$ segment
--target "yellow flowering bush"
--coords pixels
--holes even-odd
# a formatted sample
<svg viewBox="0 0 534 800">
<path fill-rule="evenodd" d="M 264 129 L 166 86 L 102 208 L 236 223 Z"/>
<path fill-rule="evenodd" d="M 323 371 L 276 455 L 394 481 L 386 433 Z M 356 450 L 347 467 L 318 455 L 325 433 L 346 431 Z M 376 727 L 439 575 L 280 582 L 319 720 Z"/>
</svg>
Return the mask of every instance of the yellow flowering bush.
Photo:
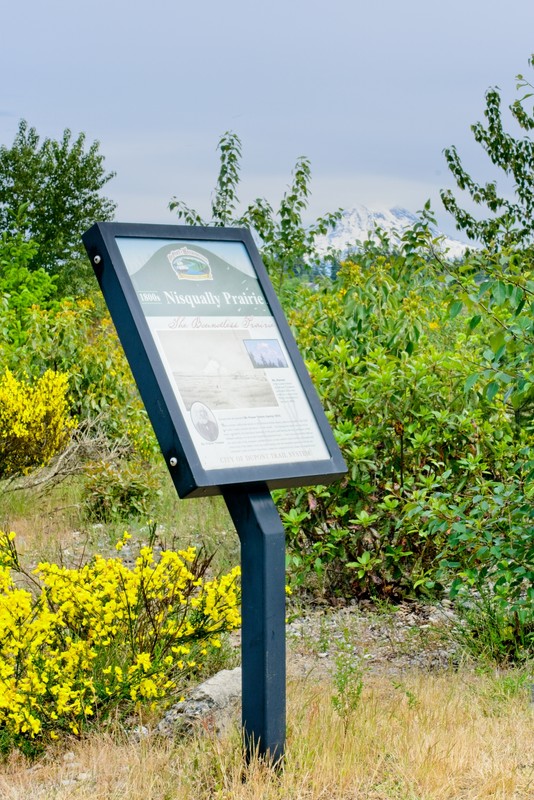
<svg viewBox="0 0 534 800">
<path fill-rule="evenodd" d="M 97 555 L 89 563 L 77 569 L 41 562 L 31 574 L 21 568 L 13 534 L 0 531 L 0 748 L 5 752 L 15 746 L 30 752 L 65 733 L 80 734 L 91 720 L 104 718 L 112 707 L 151 703 L 170 697 L 192 673 L 198 672 L 210 651 L 221 646 L 220 634 L 240 626 L 238 567 L 219 578 L 208 579 L 206 574 L 210 561 L 191 548 L 179 552 L 164 550 L 157 555 L 152 547 L 142 547 L 133 567 L 128 567 L 118 555 L 107 559 Z M 119 552 L 129 537 L 127 533 L 116 547 Z M 22 584 L 31 582 L 32 590 Z"/>
<path fill-rule="evenodd" d="M 69 417 L 69 407 L 67 397 L 69 376 L 48 370 L 32 385 L 16 379 L 10 370 L 6 369 L 0 380 L 0 478 L 18 474 L 25 474 L 33 468 L 44 465 L 67 444 L 72 429 L 76 423 Z"/>
<path fill-rule="evenodd" d="M 110 316 L 98 299 L 83 298 L 75 300 L 64 299 L 58 306 L 50 309 L 34 306 L 26 313 L 24 329 L 18 335 L 12 332 L 8 341 L 0 334 L 0 362 L 17 374 L 26 373 L 35 378 L 51 367 L 69 375 L 69 399 L 73 413 L 81 420 L 100 418 L 101 426 L 113 441 L 122 437 L 127 437 L 133 449 L 144 458 L 150 458 L 157 449 L 153 433 Z"/>
</svg>

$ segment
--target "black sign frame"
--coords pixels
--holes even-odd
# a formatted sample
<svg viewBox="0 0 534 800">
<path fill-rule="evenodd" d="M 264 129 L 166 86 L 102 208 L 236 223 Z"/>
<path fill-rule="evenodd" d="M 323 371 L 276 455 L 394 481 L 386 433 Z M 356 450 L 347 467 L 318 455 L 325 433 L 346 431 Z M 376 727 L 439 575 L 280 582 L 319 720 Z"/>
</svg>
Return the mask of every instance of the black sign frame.
<svg viewBox="0 0 534 800">
<path fill-rule="evenodd" d="M 247 488 L 264 487 L 270 489 L 331 483 L 346 473 L 346 466 L 307 370 L 251 234 L 247 229 L 233 228 L 122 223 L 96 223 L 82 237 L 90 259 L 175 486 L 181 498 L 223 494 L 234 485 Z M 310 408 L 329 457 L 279 463 L 206 469 L 202 464 L 158 350 L 116 239 L 149 239 L 182 242 L 239 242 L 243 244 Z"/>
</svg>

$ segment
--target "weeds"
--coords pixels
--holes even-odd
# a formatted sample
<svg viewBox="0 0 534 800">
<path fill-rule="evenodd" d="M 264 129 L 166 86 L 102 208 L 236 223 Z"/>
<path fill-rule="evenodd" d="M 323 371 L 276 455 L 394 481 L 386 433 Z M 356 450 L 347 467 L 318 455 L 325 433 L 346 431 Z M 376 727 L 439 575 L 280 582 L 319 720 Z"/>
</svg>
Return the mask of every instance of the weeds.
<svg viewBox="0 0 534 800">
<path fill-rule="evenodd" d="M 331 697 L 333 707 L 341 720 L 345 734 L 353 721 L 355 712 L 359 706 L 364 685 L 364 677 L 365 667 L 360 657 L 356 652 L 348 631 L 344 628 L 342 641 L 336 643 L 335 667 L 332 680 L 334 691 Z"/>
<path fill-rule="evenodd" d="M 531 609 L 510 609 L 504 601 L 480 585 L 478 592 L 464 593 L 459 599 L 456 606 L 458 621 L 452 627 L 452 636 L 467 654 L 477 660 L 498 664 L 515 663 L 520 664 L 531 658 L 534 650 L 534 619 Z"/>
</svg>

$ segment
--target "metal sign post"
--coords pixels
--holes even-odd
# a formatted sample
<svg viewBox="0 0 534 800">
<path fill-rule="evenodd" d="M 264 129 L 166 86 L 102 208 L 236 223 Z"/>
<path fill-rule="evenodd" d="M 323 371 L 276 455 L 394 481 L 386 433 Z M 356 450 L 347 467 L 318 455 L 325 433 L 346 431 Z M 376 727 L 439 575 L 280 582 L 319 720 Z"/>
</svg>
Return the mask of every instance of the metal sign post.
<svg viewBox="0 0 534 800">
<path fill-rule="evenodd" d="M 275 764 L 284 755 L 286 718 L 285 604 L 285 538 L 282 524 L 268 489 L 251 492 L 237 488 L 224 490 L 224 497 L 241 541 L 242 585 L 242 724 L 248 758 L 256 752 Z"/>
<path fill-rule="evenodd" d="M 243 724 L 247 754 L 257 752 L 275 762 L 283 756 L 285 741 L 285 570 L 284 529 L 269 493 L 274 488 L 330 483 L 345 474 L 347 469 L 250 232 L 240 229 L 98 223 L 84 234 L 83 240 L 179 497 L 184 498 L 223 494 L 241 541 L 242 571 L 242 621 Z"/>
</svg>

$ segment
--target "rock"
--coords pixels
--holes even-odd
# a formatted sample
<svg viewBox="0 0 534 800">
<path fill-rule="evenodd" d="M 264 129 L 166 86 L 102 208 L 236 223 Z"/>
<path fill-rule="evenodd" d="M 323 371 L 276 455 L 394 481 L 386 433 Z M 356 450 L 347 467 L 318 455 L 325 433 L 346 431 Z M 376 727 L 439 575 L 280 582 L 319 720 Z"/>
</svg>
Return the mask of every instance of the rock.
<svg viewBox="0 0 534 800">
<path fill-rule="evenodd" d="M 157 726 L 156 733 L 163 736 L 169 737 L 190 732 L 201 727 L 214 731 L 219 735 L 225 731 L 235 718 L 238 702 L 241 697 L 241 667 L 230 670 L 223 670 L 195 688 L 186 700 L 171 707 Z"/>
<path fill-rule="evenodd" d="M 150 734 L 149 728 L 143 725 L 135 725 L 129 732 L 131 736 L 134 741 L 139 742 L 143 739 L 148 737 Z"/>
</svg>

